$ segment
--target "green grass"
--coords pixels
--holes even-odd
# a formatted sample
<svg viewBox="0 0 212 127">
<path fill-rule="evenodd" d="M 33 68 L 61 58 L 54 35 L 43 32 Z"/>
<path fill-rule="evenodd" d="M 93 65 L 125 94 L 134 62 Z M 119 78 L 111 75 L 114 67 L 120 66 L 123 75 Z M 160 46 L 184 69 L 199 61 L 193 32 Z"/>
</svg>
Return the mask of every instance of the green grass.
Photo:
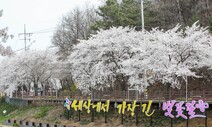
<svg viewBox="0 0 212 127">
<path fill-rule="evenodd" d="M 15 123 L 11 126 L 16 127 L 20 127 L 20 125 L 16 123 Z"/>
<path fill-rule="evenodd" d="M 89 120 L 83 119 L 85 120 L 81 120 L 80 123 L 82 125 L 86 125 L 90 123 L 90 120 Z"/>
<path fill-rule="evenodd" d="M 18 106 L 14 106 L 6 103 L 4 98 L 0 98 L 0 123 L 2 123 L 6 120 L 11 118 L 13 117 L 9 114 L 18 108 L 16 107 Z M 6 113 L 4 114 L 3 112 L 5 109 Z"/>
<path fill-rule="evenodd" d="M 46 116 L 47 116 L 47 114 L 50 109 L 48 106 L 42 106 L 41 108 L 40 106 L 40 111 L 39 112 L 35 114 L 35 118 L 42 118 Z"/>
<path fill-rule="evenodd" d="M 34 111 L 36 112 L 34 116 L 36 118 L 42 118 L 46 116 L 47 116 L 49 110 L 50 110 L 54 107 L 52 106 L 46 106 L 36 107 L 31 105 L 22 107 L 14 106 L 9 104 L 5 102 L 4 98 L 0 98 L 0 124 L 7 120 L 8 119 L 13 119 L 11 118 L 17 119 L 25 114 L 30 111 Z M 6 112 L 4 115 L 3 111 L 6 110 Z"/>
</svg>

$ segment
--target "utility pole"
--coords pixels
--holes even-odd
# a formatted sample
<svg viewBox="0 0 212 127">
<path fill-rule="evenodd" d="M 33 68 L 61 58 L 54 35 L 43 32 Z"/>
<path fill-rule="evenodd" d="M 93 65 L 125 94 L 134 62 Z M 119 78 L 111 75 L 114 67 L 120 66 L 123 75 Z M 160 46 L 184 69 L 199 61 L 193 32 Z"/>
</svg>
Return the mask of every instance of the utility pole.
<svg viewBox="0 0 212 127">
<path fill-rule="evenodd" d="M 24 33 L 19 33 L 19 36 L 22 35 L 24 36 L 24 39 L 20 39 L 20 40 L 24 40 L 25 47 L 24 48 L 26 52 L 27 49 L 27 39 L 30 43 L 31 38 L 30 40 L 30 35 L 31 37 L 32 33 L 27 33 L 26 30 L 26 25 L 24 23 Z M 27 37 L 28 35 L 28 39 Z"/>
<path fill-rule="evenodd" d="M 142 28 L 141 26 L 142 30 L 143 32 L 144 30 L 144 10 L 143 5 L 144 1 L 142 0 L 141 1 L 141 16 Z"/>
<path fill-rule="evenodd" d="M 20 39 L 20 40 L 24 40 L 24 45 L 25 43 L 24 49 L 26 52 L 27 48 L 27 39 L 30 43 L 30 35 L 31 37 L 32 33 L 26 33 L 26 25 L 24 23 L 24 33 L 19 33 L 19 36 L 22 35 L 24 36 L 24 39 Z M 24 89 L 22 84 L 22 86 L 22 99 L 23 97 L 23 91 Z M 28 39 L 27 37 L 28 34 Z"/>
</svg>

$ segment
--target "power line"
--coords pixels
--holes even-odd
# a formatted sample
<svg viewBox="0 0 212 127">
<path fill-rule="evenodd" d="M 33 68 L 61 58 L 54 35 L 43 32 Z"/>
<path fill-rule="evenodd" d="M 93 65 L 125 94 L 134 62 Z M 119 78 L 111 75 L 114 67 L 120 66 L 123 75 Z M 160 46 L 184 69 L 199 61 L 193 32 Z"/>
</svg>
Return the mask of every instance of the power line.
<svg viewBox="0 0 212 127">
<path fill-rule="evenodd" d="M 52 31 L 48 31 L 38 32 L 31 33 L 34 34 L 40 34 L 53 32 L 55 30 L 50 30 Z"/>
<path fill-rule="evenodd" d="M 45 29 L 32 32 L 30 33 L 36 34 L 45 33 L 52 32 L 58 27 L 54 27 L 46 29 Z"/>
</svg>

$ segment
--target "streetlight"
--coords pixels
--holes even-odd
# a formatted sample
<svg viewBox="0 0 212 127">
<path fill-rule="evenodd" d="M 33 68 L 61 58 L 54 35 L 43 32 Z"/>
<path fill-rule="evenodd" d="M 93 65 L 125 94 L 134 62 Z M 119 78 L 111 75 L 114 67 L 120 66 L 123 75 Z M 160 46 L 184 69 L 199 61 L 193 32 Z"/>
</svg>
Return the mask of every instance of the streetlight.
<svg viewBox="0 0 212 127">
<path fill-rule="evenodd" d="M 144 1 L 142 0 L 141 1 L 141 17 L 142 27 L 142 31 L 144 31 L 144 11 L 143 13 L 144 10 L 143 5 Z"/>
<path fill-rule="evenodd" d="M 144 2 L 145 1 L 141 0 L 141 27 L 143 32 L 144 30 L 144 7 L 143 6 Z M 147 90 L 147 82 L 146 73 L 146 69 L 144 70 L 144 74 L 145 78 L 144 76 L 145 80 L 144 78 L 145 82 L 144 83 L 145 91 L 144 94 L 145 92 L 144 97 L 146 100 L 148 97 L 146 90 Z"/>
</svg>

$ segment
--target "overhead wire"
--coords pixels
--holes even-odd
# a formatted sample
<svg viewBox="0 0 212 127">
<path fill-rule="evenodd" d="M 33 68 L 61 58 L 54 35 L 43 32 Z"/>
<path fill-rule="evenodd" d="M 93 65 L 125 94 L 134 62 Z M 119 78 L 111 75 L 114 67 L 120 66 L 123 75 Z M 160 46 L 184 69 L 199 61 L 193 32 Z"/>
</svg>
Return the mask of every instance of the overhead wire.
<svg viewBox="0 0 212 127">
<path fill-rule="evenodd" d="M 30 33 L 35 34 L 47 33 L 55 31 L 55 29 L 58 27 L 51 27 L 53 28 L 44 29 L 32 32 Z"/>
</svg>

